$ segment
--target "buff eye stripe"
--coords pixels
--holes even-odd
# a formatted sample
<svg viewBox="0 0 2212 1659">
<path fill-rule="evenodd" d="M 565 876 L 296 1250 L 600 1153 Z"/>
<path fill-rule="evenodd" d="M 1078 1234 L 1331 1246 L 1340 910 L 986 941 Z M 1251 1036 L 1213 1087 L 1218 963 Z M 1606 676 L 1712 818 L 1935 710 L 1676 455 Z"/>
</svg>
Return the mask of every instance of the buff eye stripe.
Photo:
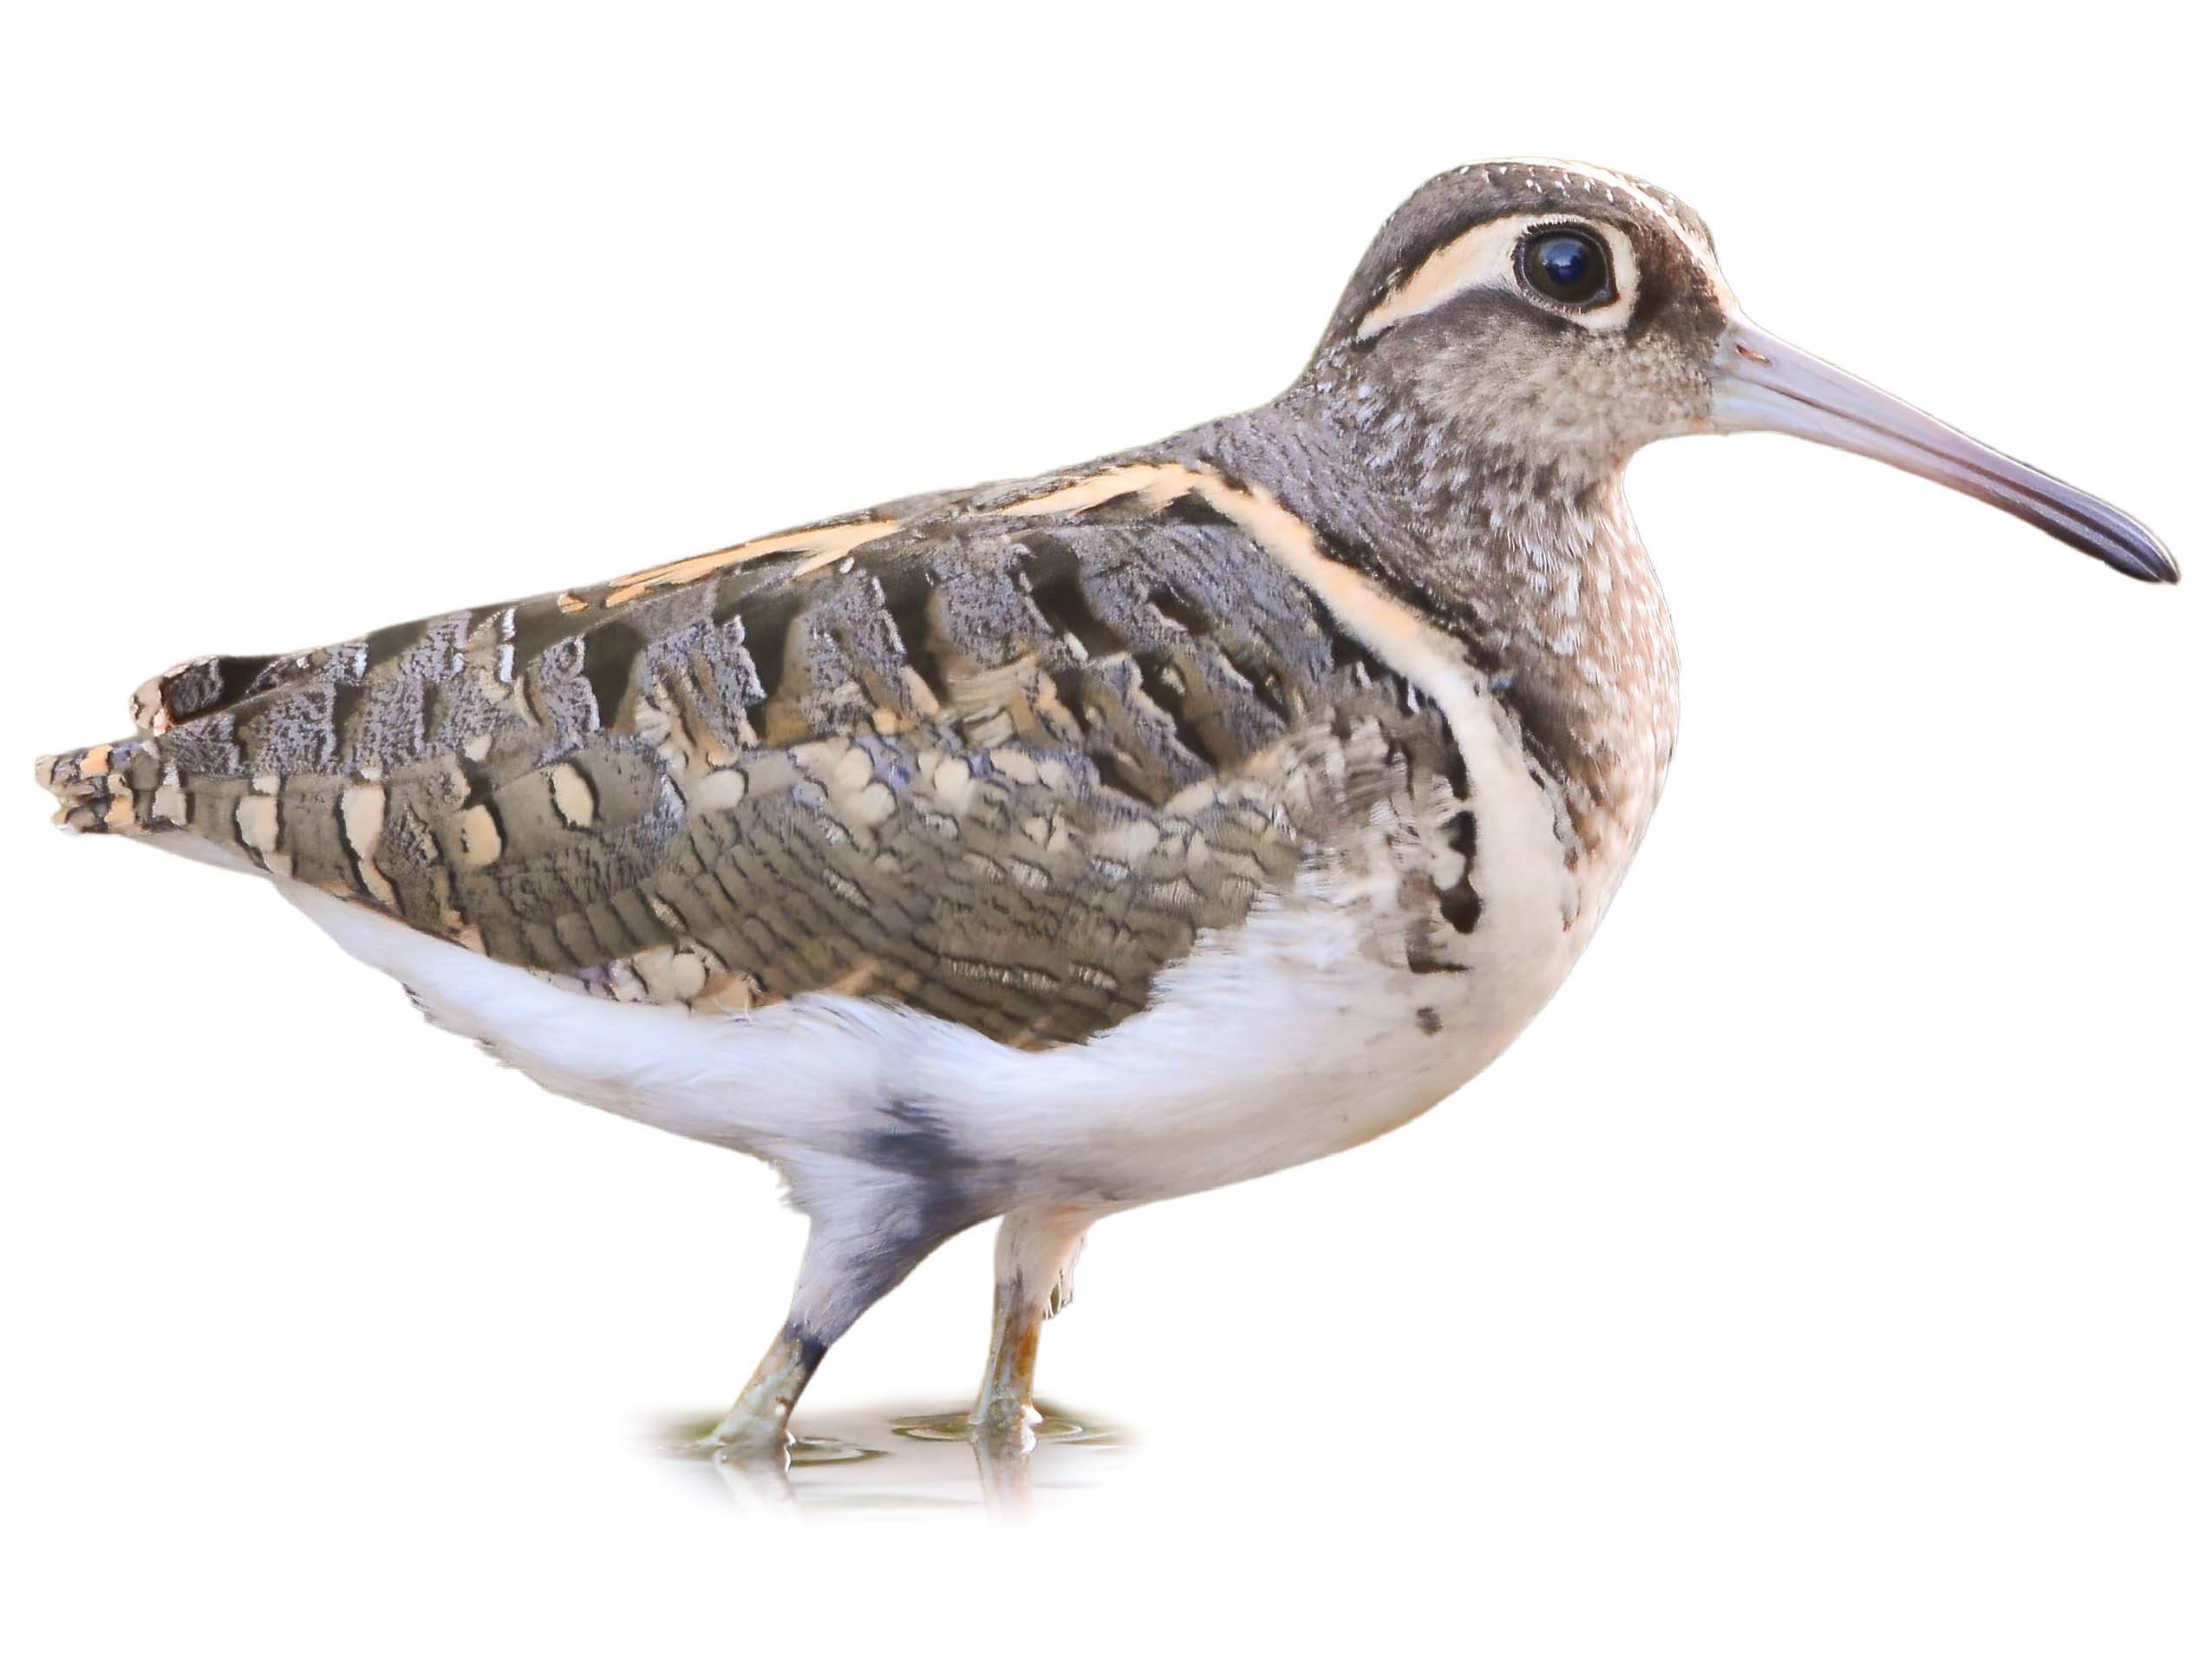
<svg viewBox="0 0 2212 1659">
<path fill-rule="evenodd" d="M 1693 233 L 1671 198 L 1664 198 L 1649 186 L 1626 175 L 1586 164 L 1542 158 L 1521 158 L 1498 165 L 1504 168 L 1551 173 L 1561 185 L 1579 180 L 1587 193 L 1593 184 L 1607 192 L 1608 199 L 1618 198 L 1631 201 L 1661 221 L 1672 233 L 1676 244 L 1692 258 L 1717 295 L 1727 299 L 1732 292 L 1707 251 L 1706 238 Z"/>
<path fill-rule="evenodd" d="M 1511 249 L 1530 220 L 1518 216 L 1480 224 L 1436 249 L 1382 300 L 1360 318 L 1354 338 L 1369 339 L 1397 323 L 1430 310 L 1473 287 L 1485 284 L 1504 271 Z"/>
<path fill-rule="evenodd" d="M 1638 290 L 1638 269 L 1628 236 L 1616 226 L 1566 213 L 1509 214 L 1479 224 L 1437 248 L 1409 275 L 1360 319 L 1354 337 L 1364 341 L 1477 289 L 1494 289 L 1501 292 L 1521 292 L 1524 285 L 1515 272 L 1521 245 L 1530 233 L 1550 227 L 1600 241 L 1610 260 L 1613 297 L 1588 310 L 1567 312 L 1578 325 L 1598 333 L 1624 329 L 1634 312 Z"/>
</svg>

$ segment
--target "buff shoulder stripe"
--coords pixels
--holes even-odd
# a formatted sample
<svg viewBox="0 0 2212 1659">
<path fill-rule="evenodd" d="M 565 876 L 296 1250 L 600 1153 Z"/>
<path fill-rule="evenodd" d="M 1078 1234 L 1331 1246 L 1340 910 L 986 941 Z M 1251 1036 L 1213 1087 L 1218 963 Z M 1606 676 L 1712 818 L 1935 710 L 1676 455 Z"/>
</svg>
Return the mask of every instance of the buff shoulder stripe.
<svg viewBox="0 0 2212 1659">
<path fill-rule="evenodd" d="M 1467 885 L 1477 892 L 1550 907 L 1541 877 L 1556 879 L 1556 918 L 1569 926 L 1578 908 L 1571 876 L 1557 851 L 1555 813 L 1507 732 L 1463 646 L 1367 576 L 1327 556 L 1315 531 L 1262 486 L 1234 484 L 1216 474 L 1195 474 L 1193 493 L 1249 534 L 1261 549 L 1316 595 L 1339 624 L 1383 664 L 1432 701 L 1448 722 L 1474 800 L 1496 802 L 1471 852 Z"/>
<path fill-rule="evenodd" d="M 1139 495 L 1145 505 L 1157 510 L 1189 493 L 1201 475 L 1187 467 L 1171 463 L 1137 463 L 1110 468 L 1034 496 L 1023 498 L 991 509 L 997 516 L 1029 517 L 1081 513 L 1132 495 Z"/>
<path fill-rule="evenodd" d="M 741 544 L 726 549 L 653 566 L 615 579 L 603 603 L 608 610 L 621 607 L 656 589 L 678 586 L 773 553 L 793 552 L 817 555 L 812 569 L 903 528 L 900 519 L 871 519 L 789 532 Z"/>
</svg>

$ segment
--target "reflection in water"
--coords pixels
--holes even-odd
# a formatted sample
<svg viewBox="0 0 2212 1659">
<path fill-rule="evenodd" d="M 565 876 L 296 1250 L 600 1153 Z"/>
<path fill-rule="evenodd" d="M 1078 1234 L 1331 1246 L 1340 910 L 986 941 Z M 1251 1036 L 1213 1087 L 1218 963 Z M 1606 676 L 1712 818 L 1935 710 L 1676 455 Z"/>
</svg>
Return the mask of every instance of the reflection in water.
<svg viewBox="0 0 2212 1659">
<path fill-rule="evenodd" d="M 1093 1486 L 1106 1475 L 1126 1442 L 1118 1432 L 1078 1415 L 1047 1408 L 1040 1422 L 1011 1434 L 972 1431 L 964 1413 L 882 1417 L 855 1413 L 806 1414 L 807 1434 L 794 1437 L 787 1448 L 682 1454 L 716 1473 L 743 1511 L 786 1519 L 841 1513 L 983 1511 L 995 1519 L 1021 1519 L 1033 1512 L 1041 1497 L 1047 1507 L 1063 1494 Z M 686 1424 L 666 1434 L 666 1441 L 689 1441 L 702 1427 Z"/>
</svg>

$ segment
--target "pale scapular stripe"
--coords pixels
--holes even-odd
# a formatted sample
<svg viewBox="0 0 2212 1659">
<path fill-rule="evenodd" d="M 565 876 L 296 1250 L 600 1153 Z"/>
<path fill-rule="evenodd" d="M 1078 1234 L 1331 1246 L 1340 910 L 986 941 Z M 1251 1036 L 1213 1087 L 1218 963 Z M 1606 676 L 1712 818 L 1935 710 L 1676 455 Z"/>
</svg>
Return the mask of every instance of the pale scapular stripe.
<svg viewBox="0 0 2212 1659">
<path fill-rule="evenodd" d="M 1405 602 L 1322 551 L 1313 528 L 1259 485 L 1234 485 L 1223 475 L 1171 461 L 1119 467 L 997 510 L 1022 519 L 1042 513 L 1076 513 L 1139 493 L 1149 506 L 1163 506 L 1184 495 L 1195 495 L 1250 538 L 1274 560 L 1306 585 L 1361 645 L 1436 702 L 1458 733 L 1462 717 L 1480 715 L 1475 674 L 1458 643 Z"/>
<path fill-rule="evenodd" d="M 1457 642 L 1360 573 L 1327 557 L 1312 529 L 1261 486 L 1234 484 L 1217 473 L 1178 463 L 1138 463 L 1119 467 L 996 509 L 1003 516 L 1034 516 L 1054 513 L 1080 513 L 1134 493 L 1155 509 L 1193 494 L 1250 535 L 1261 548 L 1317 595 L 1342 624 L 1380 659 L 1452 712 L 1454 700 L 1473 711 L 1472 669 Z M 1454 699 L 1455 685 L 1465 699 Z"/>
<path fill-rule="evenodd" d="M 817 554 L 805 568 L 812 571 L 866 543 L 894 533 L 902 527 L 900 520 L 870 520 L 789 532 L 643 570 L 618 578 L 603 603 L 609 609 L 625 605 L 651 590 L 683 585 L 746 561 L 777 552 L 797 551 Z"/>
<path fill-rule="evenodd" d="M 1554 812 L 1494 708 L 1460 642 L 1364 574 L 1328 557 L 1315 531 L 1263 486 L 1234 483 L 1217 472 L 1178 463 L 1133 463 L 998 509 L 1003 515 L 1027 516 L 1052 512 L 1079 513 L 1138 492 L 1156 508 L 1192 494 L 1249 535 L 1266 554 L 1316 595 L 1337 622 L 1380 662 L 1422 692 L 1444 715 L 1465 767 L 1472 798 L 1487 803 L 1469 880 L 1484 892 L 1485 901 L 1538 908 L 1564 923 L 1575 914 L 1571 878 L 1559 853 Z M 1556 882 L 1556 893 L 1545 896 L 1545 879 Z"/>
<path fill-rule="evenodd" d="M 1195 495 L 1251 537 L 1263 551 L 1315 593 L 1360 643 L 1451 712 L 1456 685 L 1468 710 L 1475 709 L 1471 668 L 1458 643 L 1362 574 L 1326 556 L 1313 530 L 1261 486 L 1233 484 L 1219 474 L 1178 463 L 1138 463 L 1117 467 L 996 509 L 1003 516 L 1033 516 L 1052 513 L 1080 513 L 1137 493 L 1151 506 L 1162 507 L 1185 495 Z"/>
<path fill-rule="evenodd" d="M 1146 506 L 1157 509 L 1189 493 L 1201 474 L 1177 463 L 1138 463 L 1111 468 L 1035 496 L 1022 499 L 994 509 L 1001 516 L 1035 516 L 1057 513 L 1080 513 L 1132 494 L 1139 494 Z"/>
</svg>

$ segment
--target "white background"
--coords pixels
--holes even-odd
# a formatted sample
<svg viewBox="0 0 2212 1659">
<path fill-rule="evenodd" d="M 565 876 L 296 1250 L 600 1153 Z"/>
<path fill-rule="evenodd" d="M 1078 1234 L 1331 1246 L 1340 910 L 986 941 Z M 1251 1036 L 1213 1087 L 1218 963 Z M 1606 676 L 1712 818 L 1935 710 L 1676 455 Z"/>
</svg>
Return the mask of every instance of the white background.
<svg viewBox="0 0 2212 1659">
<path fill-rule="evenodd" d="M 721 1408 L 780 1318 L 800 1236 L 761 1168 L 548 1098 L 444 1036 L 254 885 L 133 846 L 55 837 L 26 780 L 6 813 L 8 1034 L 0 1155 L 0 1646 L 19 1655 L 969 1650 L 1479 1650 L 1513 1654 L 2202 1653 L 2212 1530 L 2212 1136 L 2205 1080 L 2207 513 L 2201 62 L 2142 8 L 2104 3 L 2057 26 L 1943 11 L 1540 5 L 1209 10 L 1122 5 L 766 17 L 747 8 L 54 6 L 17 15 L 3 52 L 7 762 L 123 732 L 129 688 L 183 655 L 295 648 L 427 612 L 588 579 L 904 493 L 1069 462 L 1269 397 L 1296 371 L 1375 225 L 1430 173 L 1491 154 L 1576 154 L 1653 177 L 1702 210 L 1759 322 L 2141 514 L 2196 574 L 2151 591 L 1934 486 L 1776 437 L 1680 443 L 1638 460 L 1630 492 L 1678 615 L 1688 708 L 1671 793 L 1600 944 L 1531 1034 L 1463 1096 L 1372 1148 L 1255 1185 L 1111 1220 L 1092 1240 L 1076 1310 L 1047 1330 L 1044 1392 L 1130 1427 L 1137 1447 L 1074 1464 L 1026 1532 L 986 1528 L 960 1478 L 840 1511 L 899 1461 L 819 1483 L 806 1526 L 764 1531 L 702 1472 L 648 1453 L 660 1424 Z M 838 1348 L 801 1414 L 826 1422 L 958 1403 L 982 1357 L 989 1238 L 950 1245 Z"/>
</svg>

